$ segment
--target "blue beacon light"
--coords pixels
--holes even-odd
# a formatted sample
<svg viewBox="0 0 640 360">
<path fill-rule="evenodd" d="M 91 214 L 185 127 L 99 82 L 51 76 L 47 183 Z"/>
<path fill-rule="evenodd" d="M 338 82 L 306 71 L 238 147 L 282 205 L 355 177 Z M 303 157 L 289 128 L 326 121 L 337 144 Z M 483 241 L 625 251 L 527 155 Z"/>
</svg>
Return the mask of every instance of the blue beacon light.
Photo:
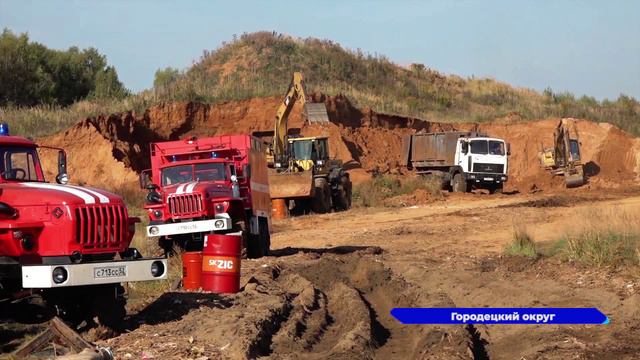
<svg viewBox="0 0 640 360">
<path fill-rule="evenodd" d="M 9 127 L 7 123 L 0 123 L 0 136 L 9 136 Z"/>
</svg>

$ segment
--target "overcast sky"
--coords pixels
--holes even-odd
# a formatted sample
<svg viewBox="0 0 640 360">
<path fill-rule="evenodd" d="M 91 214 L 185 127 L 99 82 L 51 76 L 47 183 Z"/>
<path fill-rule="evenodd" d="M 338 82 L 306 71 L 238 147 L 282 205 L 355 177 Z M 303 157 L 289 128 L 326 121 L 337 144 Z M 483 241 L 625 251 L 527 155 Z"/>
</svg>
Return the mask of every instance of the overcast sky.
<svg viewBox="0 0 640 360">
<path fill-rule="evenodd" d="M 156 70 L 167 66 L 186 68 L 201 55 L 204 49 L 215 49 L 235 34 L 262 30 L 275 31 L 299 37 L 314 37 L 333 40 L 348 48 L 385 55 L 398 64 L 422 63 L 441 72 L 465 76 L 490 77 L 519 86 L 543 90 L 549 86 L 555 91 L 570 91 L 576 94 L 615 99 L 621 92 L 640 99 L 640 1 L 542 1 L 452 1 L 374 1 L 164 1 L 160 0 L 58 1 L 0 0 L 0 28 L 8 28 L 15 32 L 28 32 L 32 39 L 53 48 L 65 49 L 71 46 L 96 47 L 115 67 L 126 86 L 135 91 L 150 87 Z"/>
</svg>

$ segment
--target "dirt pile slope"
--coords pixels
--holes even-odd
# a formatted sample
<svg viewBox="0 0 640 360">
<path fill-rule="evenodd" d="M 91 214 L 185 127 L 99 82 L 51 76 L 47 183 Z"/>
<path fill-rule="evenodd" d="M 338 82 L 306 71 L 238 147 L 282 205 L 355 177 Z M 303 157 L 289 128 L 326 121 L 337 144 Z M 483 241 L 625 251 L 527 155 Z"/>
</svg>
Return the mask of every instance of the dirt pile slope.
<svg viewBox="0 0 640 360">
<path fill-rule="evenodd" d="M 388 315 L 392 307 L 405 306 L 443 307 L 454 305 L 444 294 L 436 292 L 425 295 L 418 294 L 415 287 L 407 283 L 382 265 L 379 255 L 371 255 L 381 249 L 364 247 L 354 252 L 340 255 L 329 253 L 296 254 L 283 258 L 243 262 L 243 291 L 237 294 L 225 296 L 197 293 L 166 293 L 132 319 L 139 326 L 115 338 L 105 341 L 105 345 L 112 347 L 120 358 L 196 358 L 203 355 L 218 359 L 252 359 L 260 357 L 275 359 L 289 359 L 302 358 L 314 359 L 389 358 L 470 359 L 475 345 L 471 334 L 462 327 L 441 327 L 435 326 L 415 327 L 403 326 Z M 296 249 L 281 249 L 279 255 L 291 255 Z"/>
<path fill-rule="evenodd" d="M 143 114 L 127 113 L 86 119 L 64 132 L 42 139 L 42 144 L 62 146 L 69 150 L 70 171 L 73 181 L 111 188 L 133 182 L 137 172 L 149 167 L 148 153 L 150 142 L 182 138 L 188 136 L 202 136 L 272 130 L 275 113 L 281 98 L 269 97 L 209 105 L 189 102 L 167 103 L 152 107 Z M 331 138 L 330 153 L 345 161 L 354 174 L 372 173 L 403 172 L 400 166 L 402 136 L 418 131 L 472 130 L 476 129 L 507 140 L 511 145 L 509 188 L 528 191 L 532 188 L 545 189 L 562 186 L 562 179 L 553 179 L 538 166 L 537 154 L 542 146 L 549 146 L 558 118 L 532 122 L 456 123 L 439 123 L 392 115 L 377 113 L 369 109 L 356 109 L 345 96 L 330 97 L 316 94 L 313 99 L 326 102 L 331 123 L 323 126 L 304 124 L 301 105 L 297 104 L 290 115 L 289 128 L 298 129 L 304 135 L 325 135 Z M 611 125 L 583 120 L 575 120 L 582 145 L 582 159 L 591 178 L 590 187 L 617 187 L 637 181 L 640 170 L 640 141 Z M 50 163 L 55 163 L 51 155 Z"/>
</svg>

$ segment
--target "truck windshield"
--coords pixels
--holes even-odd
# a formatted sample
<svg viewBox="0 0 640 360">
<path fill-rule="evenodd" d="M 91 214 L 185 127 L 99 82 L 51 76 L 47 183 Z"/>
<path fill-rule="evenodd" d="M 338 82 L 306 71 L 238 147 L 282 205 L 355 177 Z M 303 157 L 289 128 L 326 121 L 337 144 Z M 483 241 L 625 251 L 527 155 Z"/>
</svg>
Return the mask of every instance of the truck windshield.
<svg viewBox="0 0 640 360">
<path fill-rule="evenodd" d="M 470 143 L 471 153 L 476 154 L 480 154 L 487 155 L 485 154 L 496 155 L 501 155 L 501 156 L 505 155 L 505 146 L 504 142 L 500 141 L 492 140 L 471 140 Z"/>
<path fill-rule="evenodd" d="M 161 174 L 162 182 L 162 186 L 193 181 L 209 181 L 226 180 L 225 163 L 203 163 L 199 164 L 189 164 L 163 168 Z"/>
<path fill-rule="evenodd" d="M 27 147 L 4 147 L 0 149 L 2 160 L 0 171 L 1 179 L 15 181 L 44 181 L 39 174 L 40 166 L 36 149 Z"/>
<path fill-rule="evenodd" d="M 471 153 L 476 154 L 485 154 L 485 156 L 488 152 L 488 145 L 486 140 L 472 140 L 471 142 L 470 140 L 470 145 Z"/>
</svg>

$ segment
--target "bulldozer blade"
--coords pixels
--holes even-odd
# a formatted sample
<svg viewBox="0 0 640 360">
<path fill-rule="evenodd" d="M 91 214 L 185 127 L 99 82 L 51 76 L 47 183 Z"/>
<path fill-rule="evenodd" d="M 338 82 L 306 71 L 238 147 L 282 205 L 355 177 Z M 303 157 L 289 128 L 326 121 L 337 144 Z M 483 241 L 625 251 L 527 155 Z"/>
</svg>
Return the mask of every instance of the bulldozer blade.
<svg viewBox="0 0 640 360">
<path fill-rule="evenodd" d="M 306 103 L 304 108 L 304 112 L 310 124 L 317 123 L 325 123 L 329 122 L 329 119 L 325 103 Z"/>
<path fill-rule="evenodd" d="M 270 195 L 271 199 L 304 198 L 312 196 L 313 182 L 313 175 L 311 171 L 297 172 L 288 172 L 278 173 L 275 171 L 269 170 L 269 181 Z"/>
</svg>

